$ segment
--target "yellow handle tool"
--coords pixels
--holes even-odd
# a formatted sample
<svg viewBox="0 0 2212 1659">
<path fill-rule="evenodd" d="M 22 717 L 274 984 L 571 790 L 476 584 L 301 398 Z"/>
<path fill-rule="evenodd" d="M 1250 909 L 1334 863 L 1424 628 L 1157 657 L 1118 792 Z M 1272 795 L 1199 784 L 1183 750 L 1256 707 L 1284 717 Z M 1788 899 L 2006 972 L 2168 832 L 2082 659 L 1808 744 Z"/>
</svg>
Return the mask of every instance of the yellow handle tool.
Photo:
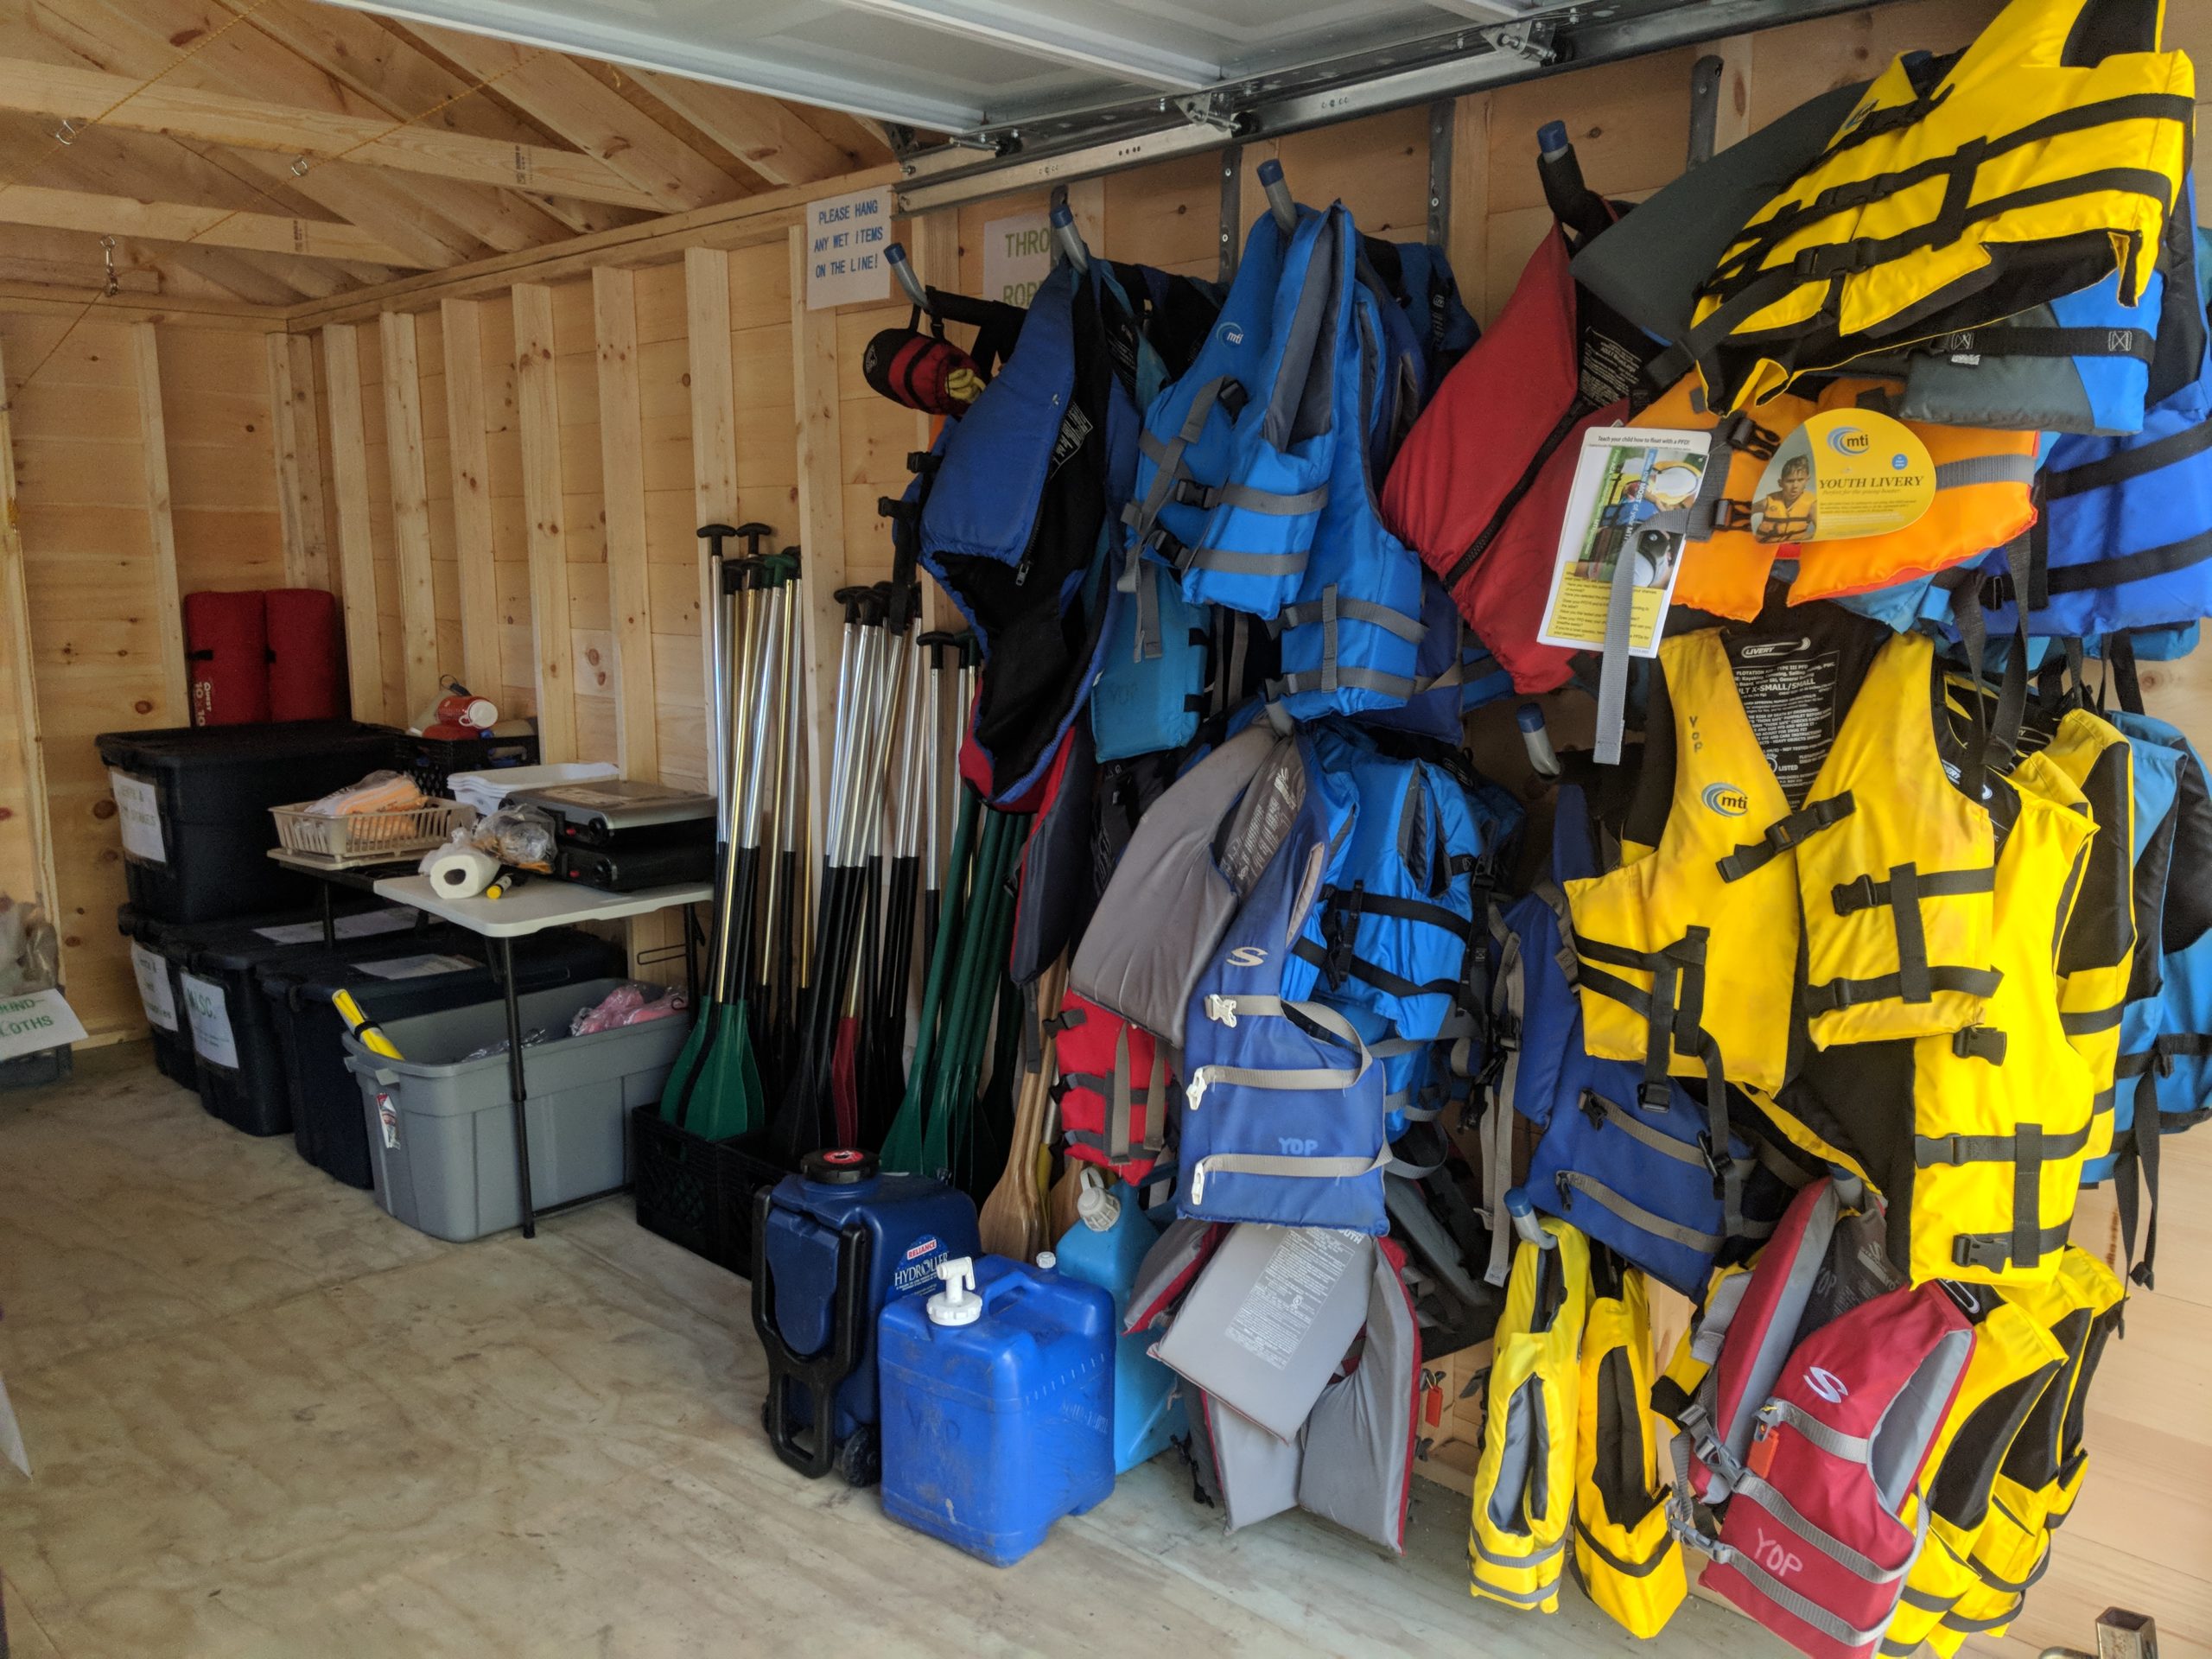
<svg viewBox="0 0 2212 1659">
<path fill-rule="evenodd" d="M 372 1053 L 385 1058 L 401 1060 L 404 1057 L 380 1028 L 369 1020 L 351 993 L 341 988 L 332 992 L 332 1001 L 351 1034 Z"/>
</svg>

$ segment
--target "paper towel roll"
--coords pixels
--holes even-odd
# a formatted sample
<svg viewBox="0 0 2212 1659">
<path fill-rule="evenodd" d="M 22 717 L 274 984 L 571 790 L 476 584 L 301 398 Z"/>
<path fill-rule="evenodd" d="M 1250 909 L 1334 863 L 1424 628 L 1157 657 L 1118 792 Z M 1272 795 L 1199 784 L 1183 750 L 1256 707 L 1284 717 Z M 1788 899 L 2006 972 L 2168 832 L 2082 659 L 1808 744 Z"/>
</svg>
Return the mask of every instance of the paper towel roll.
<svg viewBox="0 0 2212 1659">
<path fill-rule="evenodd" d="M 480 895 L 499 873 L 499 861 L 489 854 L 473 848 L 443 849 L 429 860 L 425 869 L 435 892 L 442 897 L 463 898 Z"/>
</svg>

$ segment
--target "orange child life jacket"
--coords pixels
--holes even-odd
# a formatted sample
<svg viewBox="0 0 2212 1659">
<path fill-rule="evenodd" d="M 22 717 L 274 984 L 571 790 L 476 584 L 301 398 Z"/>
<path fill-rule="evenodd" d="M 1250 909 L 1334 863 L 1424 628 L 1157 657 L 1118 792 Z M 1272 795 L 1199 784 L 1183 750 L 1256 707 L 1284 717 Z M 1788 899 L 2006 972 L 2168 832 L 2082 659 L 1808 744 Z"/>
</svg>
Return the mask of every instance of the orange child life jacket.
<svg viewBox="0 0 2212 1659">
<path fill-rule="evenodd" d="M 1927 448 L 1936 469 L 1934 500 L 1920 518 L 1897 531 L 1831 541 L 1789 542 L 1786 532 L 1808 533 L 1818 505 L 1810 493 L 1800 499 L 1803 521 L 1785 520 L 1783 538 L 1761 540 L 1751 529 L 1761 475 L 1782 441 L 1819 410 L 1878 406 L 1887 399 L 1886 382 L 1857 378 L 1837 379 L 1815 400 L 1783 393 L 1720 422 L 1711 413 L 1695 374 L 1683 378 L 1627 423 L 1631 427 L 1714 431 L 1716 457 L 1726 455 L 1726 474 L 1718 495 L 1682 511 L 1687 540 L 1673 602 L 1731 620 L 1751 620 L 1759 613 L 1770 571 L 1777 557 L 1798 561 L 1789 598 L 1791 604 L 1876 590 L 1966 562 L 2023 532 L 2035 519 L 2031 496 L 2038 438 L 2035 432 L 1904 423 Z"/>
</svg>

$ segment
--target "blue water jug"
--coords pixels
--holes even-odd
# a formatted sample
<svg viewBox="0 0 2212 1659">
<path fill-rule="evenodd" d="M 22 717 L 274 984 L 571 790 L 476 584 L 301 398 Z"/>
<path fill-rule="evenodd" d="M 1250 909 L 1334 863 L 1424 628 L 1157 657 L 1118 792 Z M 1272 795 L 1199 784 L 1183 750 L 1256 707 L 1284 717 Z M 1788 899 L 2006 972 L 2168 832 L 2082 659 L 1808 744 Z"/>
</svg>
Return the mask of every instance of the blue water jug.
<svg viewBox="0 0 2212 1659">
<path fill-rule="evenodd" d="M 1115 1479 L 1112 1419 L 1113 1311 L 1107 1292 L 1058 1273 L 999 1257 L 941 1263 L 946 1289 L 927 1299 L 899 1298 L 885 1309 L 880 1328 L 883 1504 L 891 1516 L 1001 1567 L 1035 1549 L 1060 1516 L 1084 1513 L 1111 1493 Z"/>
<path fill-rule="evenodd" d="M 809 1154 L 795 1174 L 757 1196 L 752 1286 L 753 1321 L 767 1358 L 768 1386 L 763 1423 L 779 1459 L 811 1478 L 836 1467 L 852 1485 L 866 1485 L 876 1479 L 878 1456 L 877 1323 L 886 1305 L 934 1286 L 941 1262 L 980 1252 L 973 1200 L 938 1179 L 880 1172 L 874 1155 L 836 1148 Z"/>
<path fill-rule="evenodd" d="M 1081 1171 L 1077 1223 L 1056 1244 L 1057 1268 L 1062 1273 L 1106 1290 L 1112 1296 L 1116 1332 L 1121 1332 L 1141 1264 L 1159 1236 L 1159 1226 L 1140 1208 L 1136 1193 L 1125 1181 L 1108 1189 L 1096 1169 L 1087 1166 Z M 1173 1372 L 1147 1351 L 1154 1338 L 1150 1332 L 1116 1336 L 1113 1394 L 1115 1463 L 1117 1474 L 1146 1461 L 1187 1432 L 1185 1408 Z"/>
</svg>

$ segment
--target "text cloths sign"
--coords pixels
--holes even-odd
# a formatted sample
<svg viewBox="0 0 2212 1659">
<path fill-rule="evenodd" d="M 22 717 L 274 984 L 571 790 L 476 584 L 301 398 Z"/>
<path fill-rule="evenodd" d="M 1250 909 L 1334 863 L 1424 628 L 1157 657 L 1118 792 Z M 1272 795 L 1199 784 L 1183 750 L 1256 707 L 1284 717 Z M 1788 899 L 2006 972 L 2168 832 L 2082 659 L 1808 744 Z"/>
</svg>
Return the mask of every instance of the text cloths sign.
<svg viewBox="0 0 2212 1659">
<path fill-rule="evenodd" d="M 889 266 L 884 256 L 889 242 L 893 199 L 890 190 L 876 188 L 811 202 L 806 210 L 807 260 L 807 306 L 809 310 L 886 299 L 890 292 Z"/>
<path fill-rule="evenodd" d="M 50 988 L 0 1000 L 0 1061 L 82 1040 L 87 1033 L 59 989 Z"/>
</svg>

